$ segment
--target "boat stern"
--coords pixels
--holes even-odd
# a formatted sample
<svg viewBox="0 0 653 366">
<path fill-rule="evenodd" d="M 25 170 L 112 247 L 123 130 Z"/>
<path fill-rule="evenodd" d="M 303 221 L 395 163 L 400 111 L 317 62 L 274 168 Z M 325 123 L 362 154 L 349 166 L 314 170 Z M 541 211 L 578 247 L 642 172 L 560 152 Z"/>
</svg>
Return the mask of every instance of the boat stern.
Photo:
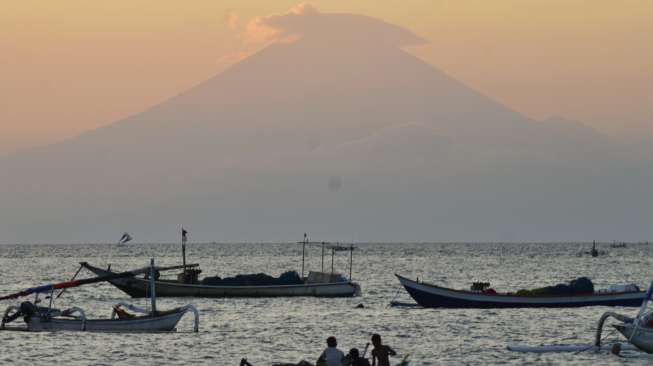
<svg viewBox="0 0 653 366">
<path fill-rule="evenodd" d="M 354 292 L 353 296 L 355 297 L 359 297 L 362 296 L 362 289 L 359 283 L 355 282 L 351 282 L 351 283 L 354 287 Z"/>
</svg>

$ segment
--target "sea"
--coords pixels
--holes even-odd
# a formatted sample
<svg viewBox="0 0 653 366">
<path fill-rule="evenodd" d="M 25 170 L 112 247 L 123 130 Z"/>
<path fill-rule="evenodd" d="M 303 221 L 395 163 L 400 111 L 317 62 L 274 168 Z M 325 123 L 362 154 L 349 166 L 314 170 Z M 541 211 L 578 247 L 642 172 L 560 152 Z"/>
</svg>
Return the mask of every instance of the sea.
<svg viewBox="0 0 653 366">
<path fill-rule="evenodd" d="M 314 363 L 324 348 L 328 336 L 337 336 L 339 348 L 346 352 L 351 348 L 363 349 L 375 332 L 401 356 L 409 355 L 413 365 L 622 365 L 647 365 L 653 363 L 651 356 L 633 351 L 625 352 L 619 357 L 603 352 L 529 354 L 510 352 L 506 346 L 511 343 L 534 345 L 551 344 L 591 344 L 599 316 L 608 309 L 635 316 L 636 308 L 505 309 L 487 310 L 428 309 L 389 306 L 390 301 L 413 302 L 398 282 L 394 273 L 449 287 L 467 289 L 473 281 L 488 281 L 496 291 L 513 291 L 563 283 L 582 276 L 591 277 L 596 289 L 623 283 L 634 283 L 645 289 L 653 278 L 652 261 L 653 247 L 645 243 L 629 244 L 624 248 L 613 248 L 608 244 L 600 244 L 601 256 L 593 258 L 585 253 L 592 247 L 589 243 L 360 243 L 353 254 L 352 278 L 362 286 L 362 296 L 350 298 L 159 298 L 158 308 L 163 309 L 193 303 L 200 311 L 200 331 L 193 334 L 192 314 L 185 315 L 175 333 L 139 334 L 114 334 L 74 332 L 36 333 L 0 331 L 0 365 L 238 365 L 243 357 L 255 366 L 304 360 Z M 180 244 L 129 244 L 124 246 L 95 244 L 53 245 L 0 245 L 0 296 L 37 285 L 70 279 L 83 261 L 118 270 L 127 270 L 147 266 L 151 257 L 161 266 L 181 264 Z M 287 270 L 301 270 L 301 245 L 293 243 L 195 243 L 187 245 L 188 263 L 201 263 L 202 275 L 224 277 L 239 274 L 264 272 L 276 276 Z M 128 301 L 143 307 L 147 305 L 146 299 L 132 299 L 106 282 L 70 289 L 54 305 L 59 308 L 82 307 L 89 317 L 109 317 L 113 303 Z M 322 270 L 321 248 L 309 246 L 306 259 L 306 270 Z M 349 276 L 349 252 L 336 252 L 333 265 L 334 270 Z M 328 254 L 324 261 L 325 270 L 331 271 L 331 258 Z M 604 331 L 608 339 L 620 339 L 606 327 Z M 0 301 L 2 309 L 18 301 Z M 80 277 L 92 277 L 91 273 L 82 270 Z"/>
</svg>

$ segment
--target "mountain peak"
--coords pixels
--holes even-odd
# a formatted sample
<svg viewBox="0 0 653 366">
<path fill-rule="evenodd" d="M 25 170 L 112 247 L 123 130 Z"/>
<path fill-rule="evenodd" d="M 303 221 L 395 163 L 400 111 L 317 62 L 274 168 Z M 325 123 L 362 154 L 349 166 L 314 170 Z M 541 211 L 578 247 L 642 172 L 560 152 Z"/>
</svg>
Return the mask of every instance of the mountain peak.
<svg viewBox="0 0 653 366">
<path fill-rule="evenodd" d="M 325 40 L 332 42 L 366 44 L 379 44 L 390 45 L 399 47 L 427 43 L 424 39 L 404 28 L 367 16 L 343 13 L 323 13 L 309 3 L 303 3 L 294 7 L 284 14 L 279 14 L 257 17 L 247 24 L 247 32 L 258 38 L 267 38 L 275 41 L 286 42 L 295 40 L 299 38 L 318 41 Z"/>
</svg>

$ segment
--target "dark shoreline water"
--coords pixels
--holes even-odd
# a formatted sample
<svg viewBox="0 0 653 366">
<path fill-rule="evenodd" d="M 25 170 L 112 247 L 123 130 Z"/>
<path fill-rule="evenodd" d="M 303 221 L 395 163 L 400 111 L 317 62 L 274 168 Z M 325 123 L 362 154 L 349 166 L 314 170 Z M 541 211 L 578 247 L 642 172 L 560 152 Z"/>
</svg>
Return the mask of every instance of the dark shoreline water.
<svg viewBox="0 0 653 366">
<path fill-rule="evenodd" d="M 582 276 L 590 277 L 598 288 L 631 281 L 645 288 L 652 278 L 650 255 L 653 247 L 645 244 L 630 244 L 625 248 L 610 248 L 609 243 L 599 246 L 608 253 L 597 258 L 579 255 L 590 248 L 588 243 L 450 243 L 390 244 L 361 244 L 355 253 L 353 278 L 362 285 L 363 297 L 344 299 L 290 298 L 268 299 L 160 299 L 160 307 L 164 308 L 192 302 L 200 309 L 200 334 L 192 334 L 192 317 L 182 320 L 177 334 L 133 335 L 62 333 L 33 334 L 0 332 L 0 341 L 4 345 L 0 358 L 2 364 L 50 364 L 54 362 L 69 365 L 108 364 L 148 365 L 153 364 L 188 364 L 235 365 L 245 356 L 256 365 L 267 365 L 277 361 L 315 360 L 323 348 L 325 338 L 330 335 L 338 336 L 341 349 L 363 348 L 371 333 L 378 333 L 401 354 L 411 353 L 414 365 L 465 364 L 621 364 L 623 359 L 589 353 L 533 355 L 512 353 L 505 349 L 507 343 L 591 343 L 598 317 L 608 308 L 471 310 L 407 309 L 387 307 L 399 289 L 398 301 L 412 301 L 393 276 L 397 273 L 456 288 L 467 288 L 475 280 L 489 281 L 496 290 L 505 291 L 551 285 Z M 155 257 L 158 265 L 174 265 L 180 262 L 179 244 L 130 244 L 126 246 L 87 244 L 0 245 L 0 294 L 47 282 L 69 279 L 82 261 L 104 265 L 111 263 L 113 269 L 130 269 L 146 265 L 150 257 Z M 188 244 L 188 262 L 200 262 L 206 276 L 261 272 L 277 275 L 285 271 L 300 268 L 301 248 L 296 244 L 211 244 Z M 72 290 L 61 299 L 59 307 L 80 306 L 92 316 L 109 316 L 113 302 L 131 299 L 107 283 Z M 308 252 L 307 269 L 320 269 L 320 249 L 315 247 Z M 348 273 L 348 255 L 336 255 L 336 270 Z M 649 364 L 649 359 L 628 359 L 628 364 Z M 616 309 L 633 315 L 637 309 Z M 137 299 L 133 303 L 143 305 L 145 301 Z M 14 303 L 2 301 L 3 308 Z M 354 309 L 362 302 L 365 309 Z"/>
</svg>

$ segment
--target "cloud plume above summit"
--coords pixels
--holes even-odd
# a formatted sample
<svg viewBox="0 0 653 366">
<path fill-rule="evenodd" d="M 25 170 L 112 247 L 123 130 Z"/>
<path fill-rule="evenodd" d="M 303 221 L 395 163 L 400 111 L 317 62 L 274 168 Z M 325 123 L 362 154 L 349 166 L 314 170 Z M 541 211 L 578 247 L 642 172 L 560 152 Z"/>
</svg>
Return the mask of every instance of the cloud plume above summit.
<svg viewBox="0 0 653 366">
<path fill-rule="evenodd" d="M 255 17 L 247 23 L 245 30 L 249 39 L 270 42 L 286 42 L 295 40 L 299 38 L 317 39 L 327 39 L 338 42 L 369 43 L 380 43 L 398 46 L 406 46 L 427 43 L 424 39 L 401 27 L 376 19 L 361 15 L 338 13 L 323 13 L 309 3 L 302 3 L 281 14 L 276 14 Z"/>
</svg>

